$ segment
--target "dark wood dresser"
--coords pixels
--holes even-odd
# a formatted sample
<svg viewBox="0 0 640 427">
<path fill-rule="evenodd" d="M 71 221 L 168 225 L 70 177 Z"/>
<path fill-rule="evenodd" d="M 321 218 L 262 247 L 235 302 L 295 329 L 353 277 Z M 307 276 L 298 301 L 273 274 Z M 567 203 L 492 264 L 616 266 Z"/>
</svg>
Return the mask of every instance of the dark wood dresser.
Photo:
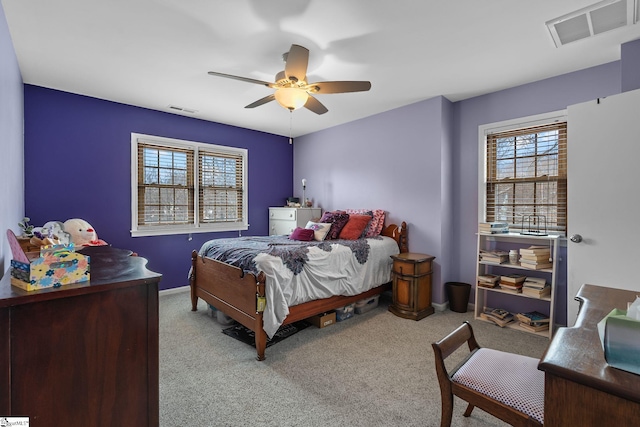
<svg viewBox="0 0 640 427">
<path fill-rule="evenodd" d="M 633 301 L 639 292 L 609 288 L 585 284 L 578 293 L 576 298 L 580 303 L 580 309 L 575 326 L 570 328 L 560 328 L 554 336 L 539 365 L 539 369 L 545 372 L 545 427 L 578 426 L 585 427 L 640 425 L 640 376 L 608 366 L 605 360 L 596 325 L 614 308 L 626 310 L 627 302 Z"/>
<path fill-rule="evenodd" d="M 31 427 L 62 425 L 71 426 L 157 426 L 159 422 L 158 284 L 162 276 L 146 269 L 147 259 L 131 255 L 131 251 L 102 246 L 86 248 L 78 251 L 90 256 L 90 282 L 29 292 L 10 286 L 10 273 L 6 273 L 0 282 L 0 415 L 29 416 Z"/>
</svg>

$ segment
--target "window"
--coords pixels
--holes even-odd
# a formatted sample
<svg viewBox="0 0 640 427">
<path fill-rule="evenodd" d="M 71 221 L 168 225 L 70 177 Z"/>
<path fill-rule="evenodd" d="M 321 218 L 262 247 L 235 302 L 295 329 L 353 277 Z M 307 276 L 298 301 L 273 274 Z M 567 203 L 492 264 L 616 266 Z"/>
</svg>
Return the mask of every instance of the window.
<svg viewBox="0 0 640 427">
<path fill-rule="evenodd" d="M 132 133 L 132 236 L 138 236 L 220 231 L 244 230 L 248 229 L 246 209 L 247 204 L 246 179 L 247 150 L 236 148 Z"/>
<path fill-rule="evenodd" d="M 485 165 L 484 188 L 485 200 L 483 216 L 486 222 L 503 221 L 509 224 L 510 230 L 519 231 L 542 231 L 565 234 L 567 227 L 567 129 L 566 120 L 556 120 L 546 123 L 532 125 L 528 122 L 523 128 L 515 125 L 500 129 L 487 129 L 484 136 Z"/>
</svg>

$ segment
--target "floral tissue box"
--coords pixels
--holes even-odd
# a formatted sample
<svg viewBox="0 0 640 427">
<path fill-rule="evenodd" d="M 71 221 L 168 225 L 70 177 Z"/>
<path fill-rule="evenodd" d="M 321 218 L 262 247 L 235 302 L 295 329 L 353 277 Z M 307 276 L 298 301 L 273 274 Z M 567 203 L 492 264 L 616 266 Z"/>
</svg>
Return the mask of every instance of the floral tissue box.
<svg viewBox="0 0 640 427">
<path fill-rule="evenodd" d="M 90 257 L 75 252 L 71 249 L 63 246 L 52 250 L 42 250 L 37 257 L 29 259 L 29 263 L 16 260 L 11 260 L 11 284 L 27 291 L 31 291 L 60 286 L 74 283 L 90 281 Z"/>
</svg>

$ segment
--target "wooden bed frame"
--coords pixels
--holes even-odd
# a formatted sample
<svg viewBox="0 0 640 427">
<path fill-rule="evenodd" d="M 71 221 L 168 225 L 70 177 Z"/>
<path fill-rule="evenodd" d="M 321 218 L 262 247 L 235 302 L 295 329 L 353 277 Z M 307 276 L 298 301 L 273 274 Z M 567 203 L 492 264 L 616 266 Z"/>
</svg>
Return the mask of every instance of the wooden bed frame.
<svg viewBox="0 0 640 427">
<path fill-rule="evenodd" d="M 261 361 L 265 359 L 267 336 L 263 328 L 263 313 L 257 309 L 258 303 L 258 297 L 264 297 L 265 276 L 262 271 L 258 274 L 246 273 L 239 268 L 210 258 L 198 256 L 198 251 L 193 250 L 192 255 L 192 268 L 190 280 L 192 311 L 197 311 L 198 297 L 251 330 L 255 332 L 257 359 Z M 391 283 L 386 283 L 360 294 L 352 296 L 336 296 L 308 302 L 289 307 L 289 313 L 282 325 L 288 324 L 314 316 L 381 293 L 386 290 L 390 289 Z M 398 244 L 400 252 L 408 252 L 407 233 L 406 223 L 402 222 L 400 227 L 393 224 L 386 227 L 381 234 L 393 238 Z"/>
</svg>

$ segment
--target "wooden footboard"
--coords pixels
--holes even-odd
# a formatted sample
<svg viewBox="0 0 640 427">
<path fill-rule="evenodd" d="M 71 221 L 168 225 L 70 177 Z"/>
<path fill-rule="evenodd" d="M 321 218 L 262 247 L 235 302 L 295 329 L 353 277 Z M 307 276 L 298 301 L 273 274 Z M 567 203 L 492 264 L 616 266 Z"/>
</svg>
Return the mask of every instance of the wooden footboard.
<svg viewBox="0 0 640 427">
<path fill-rule="evenodd" d="M 207 303 L 219 310 L 251 330 L 255 332 L 256 348 L 258 352 L 258 360 L 264 360 L 264 354 L 266 347 L 266 334 L 263 329 L 262 313 L 257 306 L 258 297 L 264 297 L 264 291 L 265 275 L 261 272 L 257 275 L 243 272 L 240 268 L 232 266 L 216 260 L 199 256 L 195 249 L 192 253 L 192 268 L 190 280 L 192 311 L 196 311 L 199 297 Z"/>
<path fill-rule="evenodd" d="M 195 249 L 192 253 L 192 268 L 190 280 L 192 311 L 196 311 L 199 298 L 229 316 L 255 333 L 257 360 L 264 360 L 267 340 L 267 336 L 263 328 L 263 314 L 258 309 L 258 298 L 264 298 L 265 275 L 262 271 L 258 275 L 243 272 L 241 269 L 210 258 L 201 257 Z M 391 288 L 391 283 L 386 283 L 356 296 L 337 296 L 309 302 L 289 307 L 289 313 L 283 324 L 288 324 L 314 316 L 381 293 Z M 406 223 L 403 222 L 401 226 L 391 225 L 385 228 L 381 234 L 394 238 L 398 244 L 400 252 L 408 252 Z"/>
</svg>

